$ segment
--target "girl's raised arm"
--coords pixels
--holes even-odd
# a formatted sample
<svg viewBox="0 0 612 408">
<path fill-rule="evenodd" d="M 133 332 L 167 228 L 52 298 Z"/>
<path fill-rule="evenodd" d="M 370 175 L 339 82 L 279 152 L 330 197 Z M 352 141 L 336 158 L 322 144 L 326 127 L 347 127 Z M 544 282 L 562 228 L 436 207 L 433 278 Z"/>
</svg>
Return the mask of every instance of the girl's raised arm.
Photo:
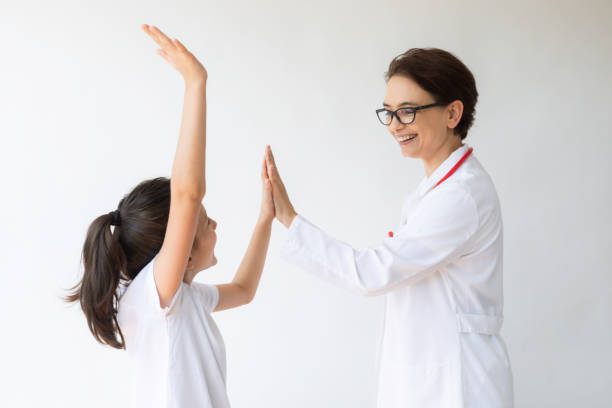
<svg viewBox="0 0 612 408">
<path fill-rule="evenodd" d="M 144 25 L 140 27 L 161 47 L 156 52 L 181 73 L 185 81 L 185 92 L 181 128 L 172 169 L 171 182 L 171 199 L 168 222 L 163 243 L 154 264 L 154 277 L 160 301 L 160 306 L 165 307 L 169 305 L 180 285 L 183 278 L 197 228 L 201 203 L 206 190 L 205 175 L 206 117 L 206 90 L 207 72 L 197 59 L 176 39 L 170 39 L 155 26 Z"/>
</svg>

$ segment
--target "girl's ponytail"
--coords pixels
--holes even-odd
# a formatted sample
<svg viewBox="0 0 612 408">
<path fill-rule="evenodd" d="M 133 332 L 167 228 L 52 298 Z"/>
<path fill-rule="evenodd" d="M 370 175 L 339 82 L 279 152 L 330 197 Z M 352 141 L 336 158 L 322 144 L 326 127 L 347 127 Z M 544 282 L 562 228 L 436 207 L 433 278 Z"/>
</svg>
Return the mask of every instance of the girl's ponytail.
<svg viewBox="0 0 612 408">
<path fill-rule="evenodd" d="M 98 342 L 120 349 L 125 348 L 124 340 L 117 321 L 117 307 L 118 295 L 117 291 L 120 281 L 126 278 L 125 273 L 127 265 L 126 256 L 118 240 L 120 226 L 115 226 L 114 232 L 110 230 L 113 217 L 110 212 L 97 218 L 90 224 L 82 251 L 82 259 L 84 267 L 84 275 L 80 282 L 73 288 L 73 292 L 66 297 L 66 301 L 71 302 L 79 301 L 82 309 L 86 317 L 89 328 Z"/>
<path fill-rule="evenodd" d="M 98 217 L 90 224 L 82 251 L 84 274 L 81 280 L 64 300 L 71 302 L 79 301 L 87 320 L 90 331 L 99 342 L 122 350 L 126 346 L 117 319 L 119 295 L 117 291 L 119 284 L 123 281 L 127 286 L 147 264 L 151 261 L 161 248 L 167 227 L 171 197 L 170 178 L 158 177 L 142 181 L 128 194 L 121 199 L 118 205 L 118 210 Z M 113 212 L 117 217 L 119 226 L 113 222 Z M 115 225 L 113 231 L 110 226 Z"/>
</svg>

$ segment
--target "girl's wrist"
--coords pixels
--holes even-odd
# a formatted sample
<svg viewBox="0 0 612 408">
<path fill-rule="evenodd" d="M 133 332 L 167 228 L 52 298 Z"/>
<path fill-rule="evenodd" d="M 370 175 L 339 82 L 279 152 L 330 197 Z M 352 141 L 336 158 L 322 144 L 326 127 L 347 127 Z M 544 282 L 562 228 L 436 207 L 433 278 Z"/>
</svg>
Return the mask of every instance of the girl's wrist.
<svg viewBox="0 0 612 408">
<path fill-rule="evenodd" d="M 259 225 L 271 225 L 274 219 L 274 215 L 272 214 L 268 214 L 260 213 L 257 223 Z"/>
<path fill-rule="evenodd" d="M 189 79 L 185 79 L 185 84 L 186 88 L 204 89 L 206 86 L 207 78 L 203 77 L 199 77 L 197 78 Z"/>
</svg>

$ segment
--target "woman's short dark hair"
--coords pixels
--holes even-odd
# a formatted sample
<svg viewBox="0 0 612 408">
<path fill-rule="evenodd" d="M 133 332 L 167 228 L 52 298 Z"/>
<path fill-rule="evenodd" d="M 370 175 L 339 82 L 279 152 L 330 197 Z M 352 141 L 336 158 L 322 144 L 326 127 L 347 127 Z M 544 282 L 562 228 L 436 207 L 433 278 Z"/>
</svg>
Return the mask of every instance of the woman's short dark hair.
<svg viewBox="0 0 612 408">
<path fill-rule="evenodd" d="M 391 62 L 385 76 L 387 82 L 392 76 L 399 75 L 407 77 L 413 80 L 423 89 L 431 94 L 437 103 L 447 104 L 459 99 L 464 105 L 462 117 L 454 131 L 463 140 L 466 136 L 474 120 L 475 112 L 475 107 L 478 97 L 475 80 L 469 69 L 454 55 L 444 50 L 436 48 L 412 48 L 394 58 Z"/>
</svg>

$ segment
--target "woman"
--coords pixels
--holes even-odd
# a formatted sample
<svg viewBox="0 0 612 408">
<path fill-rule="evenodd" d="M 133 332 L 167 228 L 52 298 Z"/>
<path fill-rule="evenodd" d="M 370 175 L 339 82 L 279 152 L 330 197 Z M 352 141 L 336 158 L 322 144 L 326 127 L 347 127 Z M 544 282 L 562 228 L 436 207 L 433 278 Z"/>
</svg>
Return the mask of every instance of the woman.
<svg viewBox="0 0 612 408">
<path fill-rule="evenodd" d="M 201 202 L 206 192 L 205 170 L 206 136 L 206 87 L 208 75 L 204 67 L 177 39 L 171 39 L 154 26 L 143 25 L 141 29 L 161 47 L 156 51 L 180 73 L 185 81 L 185 91 L 182 122 L 170 179 L 163 177 L 143 181 L 120 201 L 117 210 L 98 216 L 89 227 L 83 249 L 84 275 L 67 300 L 80 303 L 91 332 L 100 343 L 126 350 L 130 360 L 132 375 L 130 407 L 228 408 L 230 404 L 226 389 L 226 359 L 224 341 L 210 313 L 248 304 L 255 296 L 265 261 L 274 213 L 270 183 L 266 175 L 265 161 L 262 160 L 261 175 L 263 187 L 260 213 L 248 248 L 232 282 L 218 286 L 192 281 L 199 272 L 215 265 L 216 223 L 207 213 Z M 100 387 L 112 393 L 113 378 L 105 384 Z"/>
<path fill-rule="evenodd" d="M 277 219 L 289 230 L 281 251 L 285 259 L 322 278 L 365 295 L 386 295 L 386 310 L 380 360 L 377 407 L 381 408 L 432 407 L 513 407 L 513 384 L 511 368 L 505 345 L 499 333 L 503 317 L 503 293 L 502 288 L 503 230 L 501 212 L 495 188 L 489 176 L 464 140 L 472 123 L 478 94 L 473 76 L 467 67 L 453 55 L 440 49 L 411 49 L 392 60 L 386 75 L 387 85 L 383 108 L 377 110 L 378 118 L 397 142 L 403 156 L 422 159 L 426 175 L 416 189 L 405 198 L 397 231 L 388 235 L 377 249 L 357 250 L 325 233 L 295 211 L 280 177 L 270 148 L 266 155 L 268 175 L 271 179 Z"/>
</svg>

